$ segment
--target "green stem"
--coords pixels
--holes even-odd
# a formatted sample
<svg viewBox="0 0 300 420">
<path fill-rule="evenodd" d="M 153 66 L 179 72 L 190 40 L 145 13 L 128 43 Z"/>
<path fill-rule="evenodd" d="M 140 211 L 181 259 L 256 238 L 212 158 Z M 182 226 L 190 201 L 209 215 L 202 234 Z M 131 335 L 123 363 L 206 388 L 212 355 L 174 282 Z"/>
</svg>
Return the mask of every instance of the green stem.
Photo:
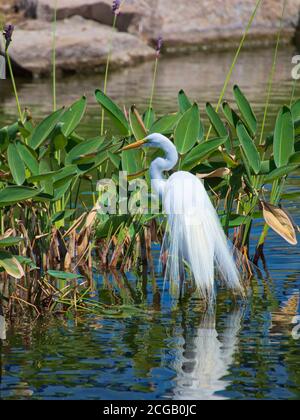
<svg viewBox="0 0 300 420">
<path fill-rule="evenodd" d="M 263 0 L 257 0 L 257 2 L 254 10 L 251 16 L 244 33 L 232 63 L 229 71 L 227 75 L 220 95 L 216 109 L 216 112 L 218 112 L 225 94 L 233 72 L 241 51 L 243 47 L 245 41 L 253 22 L 256 15 L 259 7 L 262 1 Z M 212 125 L 210 125 L 206 138 L 206 142 L 208 140 L 212 129 Z"/>
<path fill-rule="evenodd" d="M 277 36 L 276 46 L 271 70 L 268 83 L 267 94 L 263 120 L 260 139 L 259 144 L 262 145 L 263 143 L 263 139 L 266 122 L 268 113 L 269 107 L 272 91 L 273 81 L 276 69 L 278 54 L 283 25 L 283 19 L 285 11 L 286 5 L 286 0 L 284 0 L 283 3 L 282 13 L 280 21 L 280 27 Z"/>
<path fill-rule="evenodd" d="M 13 88 L 16 102 L 19 115 L 21 122 L 23 122 L 23 117 L 20 104 L 19 98 L 16 85 L 14 76 L 11 63 L 10 57 L 8 53 L 8 50 L 6 50 L 6 54 L 7 62 L 9 70 Z"/>
<path fill-rule="evenodd" d="M 55 0 L 54 5 L 54 16 L 53 20 L 52 39 L 52 69 L 53 89 L 53 111 L 56 111 L 57 107 L 56 85 L 56 39 L 57 19 L 57 0 Z"/>
<path fill-rule="evenodd" d="M 158 66 L 159 57 L 157 55 L 155 62 L 154 68 L 152 85 L 150 99 L 149 103 L 149 107 L 148 118 L 146 123 L 146 127 L 148 127 L 150 122 L 150 114 L 153 104 L 154 95 L 155 91 L 156 82 Z"/>
<path fill-rule="evenodd" d="M 104 83 L 104 89 L 103 91 L 106 96 L 107 90 L 108 80 L 109 70 L 112 52 L 112 45 L 113 37 L 114 33 L 112 33 L 109 43 L 109 49 L 107 58 L 105 74 Z M 104 133 L 104 110 L 102 107 L 101 120 L 101 137 Z M 115 30 L 117 21 L 117 14 L 114 15 L 114 16 L 112 28 Z"/>
</svg>

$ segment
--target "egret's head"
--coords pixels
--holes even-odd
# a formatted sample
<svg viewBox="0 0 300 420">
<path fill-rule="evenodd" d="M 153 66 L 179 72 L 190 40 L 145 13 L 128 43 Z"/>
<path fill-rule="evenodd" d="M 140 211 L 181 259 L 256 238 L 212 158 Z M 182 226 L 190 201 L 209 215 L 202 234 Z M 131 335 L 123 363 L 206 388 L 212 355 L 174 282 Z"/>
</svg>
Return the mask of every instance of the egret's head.
<svg viewBox="0 0 300 420">
<path fill-rule="evenodd" d="M 154 134 L 151 134 L 145 138 L 129 145 L 123 148 L 122 150 L 128 150 L 137 148 L 142 147 L 164 148 L 168 146 L 173 145 L 171 141 L 166 137 L 161 134 L 157 133 L 152 133 Z"/>
</svg>

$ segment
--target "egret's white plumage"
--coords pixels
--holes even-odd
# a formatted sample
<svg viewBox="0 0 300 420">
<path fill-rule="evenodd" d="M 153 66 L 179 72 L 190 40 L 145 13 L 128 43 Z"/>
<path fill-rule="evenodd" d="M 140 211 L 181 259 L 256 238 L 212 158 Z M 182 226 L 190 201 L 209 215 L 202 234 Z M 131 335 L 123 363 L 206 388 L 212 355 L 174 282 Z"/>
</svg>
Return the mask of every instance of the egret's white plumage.
<svg viewBox="0 0 300 420">
<path fill-rule="evenodd" d="M 164 151 L 165 157 L 156 158 L 151 164 L 150 171 L 152 186 L 162 200 L 164 209 L 168 216 L 168 224 L 163 245 L 163 252 L 167 252 L 166 275 L 179 290 L 184 274 L 184 261 L 188 264 L 194 277 L 197 288 L 203 297 L 208 301 L 213 301 L 215 290 L 215 274 L 217 270 L 220 279 L 229 288 L 241 293 L 240 277 L 234 261 L 233 255 L 215 210 L 201 180 L 190 173 L 182 171 L 175 173 L 165 180 L 164 172 L 169 171 L 175 167 L 178 161 L 178 155 L 175 145 L 167 138 L 160 134 L 151 134 L 141 143 L 145 146 L 158 148 Z"/>
</svg>

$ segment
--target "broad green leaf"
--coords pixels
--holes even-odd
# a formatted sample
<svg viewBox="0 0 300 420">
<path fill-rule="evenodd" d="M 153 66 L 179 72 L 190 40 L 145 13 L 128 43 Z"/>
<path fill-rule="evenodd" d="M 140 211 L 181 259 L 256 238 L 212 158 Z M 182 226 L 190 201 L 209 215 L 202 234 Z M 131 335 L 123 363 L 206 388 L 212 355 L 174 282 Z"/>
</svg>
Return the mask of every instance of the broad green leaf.
<svg viewBox="0 0 300 420">
<path fill-rule="evenodd" d="M 162 117 L 157 120 L 151 127 L 151 128 L 150 132 L 153 133 L 168 134 L 172 133 L 181 116 L 181 114 L 177 113 L 175 114 L 169 114 Z"/>
<path fill-rule="evenodd" d="M 39 165 L 36 154 L 33 149 L 23 143 L 19 142 L 15 144 L 17 148 L 20 156 L 26 166 L 30 171 L 33 175 L 37 175 L 39 172 Z"/>
<path fill-rule="evenodd" d="M 62 211 L 56 213 L 51 217 L 51 221 L 52 223 L 56 223 L 61 220 L 65 220 L 71 218 L 69 217 L 73 216 L 76 211 L 76 209 L 72 209 L 68 210 Z"/>
<path fill-rule="evenodd" d="M 294 171 L 300 166 L 298 165 L 288 165 L 276 169 L 271 172 L 264 178 L 264 183 L 271 183 L 276 180 L 286 176 L 293 172 Z"/>
<path fill-rule="evenodd" d="M 181 165 L 182 169 L 189 171 L 201 163 L 205 159 L 217 150 L 222 145 L 228 140 L 228 135 L 227 137 L 217 138 L 209 140 L 194 147 L 185 157 Z"/>
<path fill-rule="evenodd" d="M 9 253 L 4 251 L 0 251 L 0 267 L 1 267 L 11 276 L 17 279 L 21 279 L 24 275 L 24 271 L 21 265 L 15 257 Z"/>
<path fill-rule="evenodd" d="M 17 245 L 23 241 L 25 240 L 21 237 L 8 237 L 6 238 L 0 239 L 0 248 L 8 247 Z"/>
<path fill-rule="evenodd" d="M 67 272 L 52 270 L 48 270 L 47 273 L 49 275 L 52 277 L 62 280 L 71 280 L 83 278 L 83 276 L 75 273 L 71 273 Z"/>
<path fill-rule="evenodd" d="M 35 183 L 47 181 L 51 181 L 54 179 L 55 175 L 56 175 L 61 171 L 52 171 L 50 172 L 44 173 L 37 175 L 31 176 L 28 180 L 29 183 Z"/>
<path fill-rule="evenodd" d="M 31 148 L 35 150 L 38 149 L 49 136 L 54 129 L 57 123 L 59 122 L 62 115 L 64 111 L 64 108 L 63 108 L 56 111 L 51 114 L 41 122 L 40 123 L 34 130 L 28 144 Z"/>
<path fill-rule="evenodd" d="M 179 109 L 182 114 L 186 112 L 186 111 L 192 107 L 192 104 L 183 90 L 180 90 L 178 97 Z"/>
<path fill-rule="evenodd" d="M 241 113 L 244 121 L 252 136 L 256 135 L 257 127 L 257 121 L 251 106 L 246 98 L 243 93 L 237 85 L 235 85 L 233 90 L 236 101 L 236 102 Z"/>
<path fill-rule="evenodd" d="M 110 160 L 116 168 L 117 169 L 119 169 L 121 161 L 121 160 L 120 156 L 110 152 L 108 152 L 108 156 Z"/>
<path fill-rule="evenodd" d="M 237 125 L 240 120 L 240 119 L 236 112 L 233 110 L 231 108 L 227 102 L 224 102 L 222 105 L 222 109 L 225 117 L 231 127 L 236 128 Z"/>
<path fill-rule="evenodd" d="M 122 163 L 122 170 L 127 172 L 129 176 L 130 175 L 140 172 L 143 168 L 143 155 L 142 150 L 138 150 L 137 148 L 136 150 L 132 149 L 134 150 L 123 151 L 121 155 Z"/>
<path fill-rule="evenodd" d="M 274 160 L 277 167 L 279 167 L 287 165 L 291 156 L 295 152 L 294 145 L 294 126 L 292 116 L 290 109 L 285 105 L 279 112 L 277 118 L 275 127 L 274 138 Z"/>
<path fill-rule="evenodd" d="M 77 128 L 85 113 L 87 100 L 86 102 L 86 96 L 83 96 L 80 100 L 76 101 L 62 116 L 60 120 L 60 122 L 64 124 L 63 125 L 61 129 L 62 133 L 65 137 L 69 137 L 75 130 Z"/>
<path fill-rule="evenodd" d="M 143 117 L 143 121 L 145 126 L 148 131 L 153 124 L 154 124 L 155 120 L 155 113 L 153 109 L 154 108 L 148 108 L 146 112 L 144 113 Z"/>
<path fill-rule="evenodd" d="M 22 185 L 24 182 L 26 178 L 25 167 L 24 163 L 20 156 L 16 146 L 14 143 L 10 143 L 8 147 L 7 154 L 7 156 L 9 167 L 11 171 L 13 178 L 17 185 Z"/>
<path fill-rule="evenodd" d="M 300 165 L 300 152 L 297 152 L 295 153 L 291 156 L 289 160 L 289 164 L 297 164 L 299 163 Z"/>
<path fill-rule="evenodd" d="M 32 198 L 38 195 L 41 191 L 41 190 L 36 189 L 27 187 L 19 186 L 9 186 L 0 191 L 0 207 L 6 206 L 12 204 L 31 199 Z"/>
<path fill-rule="evenodd" d="M 200 128 L 200 118 L 198 105 L 194 104 L 193 106 L 184 113 L 179 121 L 175 131 L 175 144 L 179 153 L 183 155 L 187 153 L 194 146 L 198 139 Z"/>
<path fill-rule="evenodd" d="M 130 110 L 129 119 L 132 132 L 136 140 L 140 140 L 145 138 L 147 135 L 147 131 L 143 122 L 142 118 L 138 112 L 135 106 L 132 106 Z"/>
<path fill-rule="evenodd" d="M 129 125 L 127 120 L 124 114 L 116 104 L 107 96 L 101 91 L 100 90 L 96 90 L 95 95 L 97 102 L 102 106 L 109 117 L 113 123 L 115 128 L 123 135 L 128 135 L 129 133 Z"/>
<path fill-rule="evenodd" d="M 213 127 L 216 133 L 219 137 L 224 137 L 228 135 L 227 129 L 226 128 L 218 114 L 210 103 L 207 103 L 206 106 L 206 112 Z"/>
<path fill-rule="evenodd" d="M 242 147 L 246 158 L 249 163 L 249 164 L 256 174 L 258 174 L 260 170 L 261 162 L 260 156 L 254 142 L 248 133 L 248 132 L 243 124 L 244 123 L 239 122 L 237 126 L 237 134 Z"/>
<path fill-rule="evenodd" d="M 298 120 L 300 120 L 300 99 L 298 100 L 293 104 L 291 109 L 293 120 L 294 122 Z"/>
<path fill-rule="evenodd" d="M 67 155 L 65 159 L 65 164 L 67 165 L 71 165 L 76 159 L 78 160 L 79 158 L 89 154 L 97 152 L 103 143 L 105 139 L 105 137 L 94 137 L 96 138 L 89 139 L 73 147 Z"/>
</svg>

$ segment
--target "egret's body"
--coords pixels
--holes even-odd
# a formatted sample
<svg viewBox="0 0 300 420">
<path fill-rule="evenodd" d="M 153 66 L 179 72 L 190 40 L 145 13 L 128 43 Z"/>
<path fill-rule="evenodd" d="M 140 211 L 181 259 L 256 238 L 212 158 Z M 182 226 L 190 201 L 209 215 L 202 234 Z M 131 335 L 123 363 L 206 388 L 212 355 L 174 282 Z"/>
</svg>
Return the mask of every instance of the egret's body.
<svg viewBox="0 0 300 420">
<path fill-rule="evenodd" d="M 127 147 L 127 149 L 144 145 L 145 146 L 158 148 L 164 151 L 165 157 L 156 158 L 151 164 L 150 171 L 152 186 L 156 193 L 161 199 L 168 218 L 168 224 L 163 245 L 163 252 L 167 252 L 166 275 L 172 281 L 175 286 L 180 287 L 184 274 L 184 261 L 188 264 L 195 280 L 196 285 L 202 296 L 209 301 L 213 300 L 215 287 L 215 269 L 217 269 L 221 279 L 229 288 L 241 292 L 240 278 L 231 251 L 215 210 L 201 180 L 190 173 L 181 171 L 175 173 L 166 180 L 164 173 L 173 169 L 178 161 L 178 155 L 175 145 L 168 139 L 160 134 L 152 134 L 142 141 Z"/>
</svg>

